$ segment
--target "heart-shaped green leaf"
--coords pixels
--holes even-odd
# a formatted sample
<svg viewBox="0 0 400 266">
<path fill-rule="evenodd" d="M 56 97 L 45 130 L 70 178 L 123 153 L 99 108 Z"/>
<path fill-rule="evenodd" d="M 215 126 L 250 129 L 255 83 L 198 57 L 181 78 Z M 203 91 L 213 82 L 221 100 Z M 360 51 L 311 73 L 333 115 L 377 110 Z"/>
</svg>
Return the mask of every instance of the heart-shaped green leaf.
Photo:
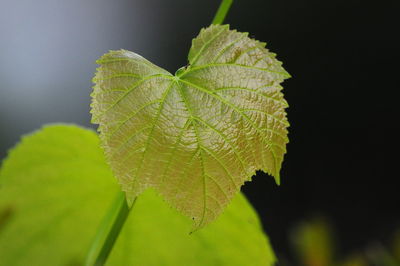
<svg viewBox="0 0 400 266">
<path fill-rule="evenodd" d="M 26 137 L 12 150 L 0 169 L 0 266 L 50 266 L 84 265 L 86 255 L 102 220 L 119 191 L 118 185 L 104 159 L 97 135 L 92 131 L 73 126 L 58 125 L 48 126 Z M 273 265 L 275 258 L 267 237 L 263 232 L 256 213 L 243 195 L 239 193 L 216 222 L 195 234 L 187 234 L 192 222 L 171 208 L 153 191 L 147 191 L 137 201 L 127 220 L 105 265 L 113 266 L 190 265 L 248 265 Z"/>
<path fill-rule="evenodd" d="M 173 75 L 136 54 L 125 50 L 111 51 L 96 62 L 100 65 L 94 79 L 95 84 L 92 96 L 92 122 L 99 124 L 100 137 L 107 159 L 127 196 L 130 201 L 148 187 L 154 187 L 173 206 L 194 220 L 196 228 L 200 228 L 216 218 L 239 190 L 245 181 L 249 180 L 256 170 L 260 169 L 274 176 L 279 184 L 279 171 L 286 151 L 288 122 L 285 111 L 287 104 L 283 97 L 280 84 L 289 75 L 271 53 L 265 48 L 265 44 L 249 38 L 248 34 L 230 30 L 227 25 L 213 25 L 201 31 L 198 37 L 193 40 L 189 55 L 189 66 L 180 69 Z"/>
</svg>

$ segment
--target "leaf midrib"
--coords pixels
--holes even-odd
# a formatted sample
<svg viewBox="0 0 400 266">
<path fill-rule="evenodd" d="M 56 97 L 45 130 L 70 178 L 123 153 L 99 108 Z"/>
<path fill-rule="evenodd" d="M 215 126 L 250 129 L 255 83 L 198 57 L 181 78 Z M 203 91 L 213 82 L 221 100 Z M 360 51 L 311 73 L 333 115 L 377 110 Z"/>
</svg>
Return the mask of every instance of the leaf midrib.
<svg viewBox="0 0 400 266">
<path fill-rule="evenodd" d="M 206 206 L 207 204 L 207 198 L 206 177 L 204 164 L 204 160 L 202 152 L 202 147 L 203 145 L 201 144 L 197 126 L 194 123 L 193 126 L 195 133 L 197 141 L 197 144 L 200 154 L 201 165 L 203 181 L 203 198 L 204 196 L 203 203 L 203 210 L 201 219 L 199 223 L 199 227 L 203 224 L 207 208 Z M 190 106 L 184 94 L 185 93 L 179 83 L 180 82 L 176 82 L 177 84 L 177 88 L 182 99 L 190 116 L 191 117 L 187 119 L 189 120 L 193 120 L 194 114 L 193 116 L 193 111 Z"/>
</svg>

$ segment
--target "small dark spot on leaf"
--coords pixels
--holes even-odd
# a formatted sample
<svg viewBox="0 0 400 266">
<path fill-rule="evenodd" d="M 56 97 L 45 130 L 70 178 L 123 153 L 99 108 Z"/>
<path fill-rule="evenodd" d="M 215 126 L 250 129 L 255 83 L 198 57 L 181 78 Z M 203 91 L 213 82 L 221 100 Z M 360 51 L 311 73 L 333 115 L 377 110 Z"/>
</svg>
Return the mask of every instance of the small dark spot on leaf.
<svg viewBox="0 0 400 266">
<path fill-rule="evenodd" d="M 2 230 L 6 225 L 14 214 L 15 213 L 15 209 L 11 206 L 7 206 L 1 209 L 0 210 L 0 233 Z"/>
</svg>

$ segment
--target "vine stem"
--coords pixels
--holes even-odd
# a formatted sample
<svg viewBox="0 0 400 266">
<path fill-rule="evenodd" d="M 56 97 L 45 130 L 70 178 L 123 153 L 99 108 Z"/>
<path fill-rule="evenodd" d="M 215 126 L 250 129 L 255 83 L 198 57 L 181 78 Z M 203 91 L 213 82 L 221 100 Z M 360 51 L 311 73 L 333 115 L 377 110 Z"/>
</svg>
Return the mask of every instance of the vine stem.
<svg viewBox="0 0 400 266">
<path fill-rule="evenodd" d="M 125 193 L 121 191 L 118 193 L 116 198 L 114 202 L 103 219 L 99 227 L 95 237 L 88 252 L 85 264 L 87 266 L 100 266 L 104 265 L 108 257 L 128 216 L 130 209 L 135 205 L 136 197 L 129 208 L 126 200 Z"/>
<path fill-rule="evenodd" d="M 212 22 L 212 24 L 222 24 L 233 2 L 233 0 L 222 0 L 222 1 Z"/>
<path fill-rule="evenodd" d="M 120 191 L 118 194 L 113 204 L 104 217 L 90 246 L 85 263 L 86 266 L 100 266 L 104 265 L 120 233 L 127 218 L 137 199 L 136 197 L 132 203 L 128 205 L 124 192 Z M 234 0 L 222 0 L 220 5 L 212 22 L 212 24 L 222 24 Z"/>
</svg>

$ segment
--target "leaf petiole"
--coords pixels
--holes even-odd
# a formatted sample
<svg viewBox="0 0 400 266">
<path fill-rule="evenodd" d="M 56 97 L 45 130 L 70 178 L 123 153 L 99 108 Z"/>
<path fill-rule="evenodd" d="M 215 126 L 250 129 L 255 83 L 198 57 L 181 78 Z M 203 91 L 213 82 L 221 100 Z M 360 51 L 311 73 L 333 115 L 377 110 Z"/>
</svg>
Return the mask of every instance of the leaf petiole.
<svg viewBox="0 0 400 266">
<path fill-rule="evenodd" d="M 128 216 L 130 209 L 128 206 L 125 195 L 125 193 L 121 191 L 118 194 L 114 202 L 101 223 L 98 230 L 93 242 L 92 243 L 87 256 L 85 264 L 87 266 L 99 266 L 104 265 L 125 222 Z M 136 198 L 132 203 L 131 207 L 133 206 L 136 200 Z"/>
</svg>

